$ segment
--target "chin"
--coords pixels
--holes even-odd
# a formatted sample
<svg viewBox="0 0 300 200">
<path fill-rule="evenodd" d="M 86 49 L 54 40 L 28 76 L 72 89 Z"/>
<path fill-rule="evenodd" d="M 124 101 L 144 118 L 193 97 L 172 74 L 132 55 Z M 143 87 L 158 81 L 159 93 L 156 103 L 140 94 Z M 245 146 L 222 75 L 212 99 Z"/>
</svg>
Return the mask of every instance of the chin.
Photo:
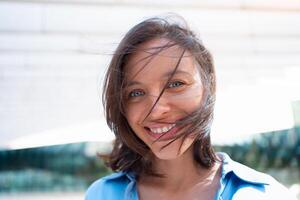
<svg viewBox="0 0 300 200">
<path fill-rule="evenodd" d="M 154 154 L 155 155 L 157 159 L 162 160 L 172 160 L 178 158 L 179 156 L 181 156 L 176 153 L 172 153 L 168 152 L 166 153 L 162 153 L 159 152 Z"/>
<path fill-rule="evenodd" d="M 189 150 L 193 149 L 190 147 L 192 147 L 193 139 L 188 139 L 188 138 L 183 142 L 182 147 L 181 145 L 181 141 L 176 141 L 173 143 L 169 145 L 164 148 L 161 148 L 164 146 L 155 146 L 152 148 L 151 149 L 156 158 L 163 160 L 170 160 L 175 159 L 180 157 L 187 152 L 193 153 Z M 179 147 L 181 146 L 181 148 Z"/>
<path fill-rule="evenodd" d="M 156 157 L 157 158 L 161 160 L 170 160 L 175 159 L 181 156 L 185 151 L 181 150 L 180 152 L 179 149 L 180 146 L 176 146 L 174 149 L 174 146 L 172 144 L 162 149 L 161 148 L 161 147 L 156 148 L 155 151 L 153 148 L 152 151 L 153 153 Z"/>
</svg>

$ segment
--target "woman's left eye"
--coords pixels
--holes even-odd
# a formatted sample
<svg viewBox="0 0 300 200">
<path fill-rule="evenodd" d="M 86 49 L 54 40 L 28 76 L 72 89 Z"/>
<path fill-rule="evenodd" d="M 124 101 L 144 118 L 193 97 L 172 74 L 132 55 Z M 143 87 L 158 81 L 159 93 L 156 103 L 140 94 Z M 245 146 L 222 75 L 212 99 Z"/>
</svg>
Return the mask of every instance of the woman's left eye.
<svg viewBox="0 0 300 200">
<path fill-rule="evenodd" d="M 172 81 L 174 82 L 170 82 L 168 85 L 168 88 L 174 88 L 182 86 L 184 83 L 180 81 Z"/>
</svg>

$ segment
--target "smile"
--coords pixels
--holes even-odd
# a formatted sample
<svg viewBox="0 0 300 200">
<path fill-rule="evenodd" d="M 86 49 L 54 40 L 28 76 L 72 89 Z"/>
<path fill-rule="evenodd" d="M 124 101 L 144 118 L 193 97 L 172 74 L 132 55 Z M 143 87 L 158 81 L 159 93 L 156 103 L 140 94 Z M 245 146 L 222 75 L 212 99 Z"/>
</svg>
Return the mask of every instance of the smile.
<svg viewBox="0 0 300 200">
<path fill-rule="evenodd" d="M 158 128 L 149 128 L 151 131 L 152 132 L 156 134 L 159 134 L 167 132 L 173 128 L 173 126 L 174 128 L 176 124 L 172 124 L 170 125 Z"/>
</svg>

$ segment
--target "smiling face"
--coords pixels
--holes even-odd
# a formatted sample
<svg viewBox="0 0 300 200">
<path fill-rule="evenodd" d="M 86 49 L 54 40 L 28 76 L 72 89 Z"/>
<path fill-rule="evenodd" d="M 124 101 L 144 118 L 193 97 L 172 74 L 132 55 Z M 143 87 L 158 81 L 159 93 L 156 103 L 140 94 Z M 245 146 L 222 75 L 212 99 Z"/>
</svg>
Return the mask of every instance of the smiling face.
<svg viewBox="0 0 300 200">
<path fill-rule="evenodd" d="M 177 45 L 165 49 L 156 54 L 159 48 L 155 48 L 166 45 L 170 41 L 166 39 L 154 39 L 140 45 L 137 52 L 131 55 L 125 67 L 125 81 L 124 96 L 125 116 L 130 126 L 135 133 L 151 150 L 156 157 L 160 159 L 173 159 L 181 155 L 189 149 L 194 141 L 194 137 L 190 136 L 184 139 L 182 137 L 163 148 L 167 144 L 176 136 L 186 130 L 186 126 L 182 127 L 176 126 L 176 121 L 188 116 L 191 113 L 200 107 L 203 91 L 200 74 L 198 70 L 198 66 L 193 56 L 187 51 L 185 51 L 181 60 L 179 59 L 184 50 Z M 156 104 L 155 103 L 164 87 L 166 88 Z M 169 79 L 179 61 L 178 67 L 171 79 Z"/>
</svg>

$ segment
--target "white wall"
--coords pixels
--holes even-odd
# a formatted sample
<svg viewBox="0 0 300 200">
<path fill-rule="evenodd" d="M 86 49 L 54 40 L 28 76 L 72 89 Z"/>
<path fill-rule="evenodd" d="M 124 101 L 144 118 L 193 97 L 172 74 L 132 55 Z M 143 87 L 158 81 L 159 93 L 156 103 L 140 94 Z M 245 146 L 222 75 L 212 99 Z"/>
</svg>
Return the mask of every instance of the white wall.
<svg viewBox="0 0 300 200">
<path fill-rule="evenodd" d="M 143 1 L 125 0 L 121 1 L 101 0 L 67 0 L 61 1 L 35 0 L 29 1 L 0 1 L 0 138 L 0 146 L 8 145 L 21 146 L 31 145 L 32 140 L 39 140 L 39 144 L 67 142 L 86 140 L 108 140 L 103 133 L 108 131 L 104 124 L 101 110 L 100 93 L 101 78 L 109 61 L 109 56 L 127 30 L 142 19 L 167 12 L 176 12 L 185 17 L 194 29 L 199 32 L 204 42 L 214 54 L 218 78 L 218 97 L 213 135 L 214 141 L 218 143 L 233 139 L 245 134 L 269 130 L 288 128 L 293 122 L 289 105 L 291 100 L 300 98 L 300 42 L 300 4 L 293 1 L 256 1 L 191 1 Z M 34 134 L 35 137 L 23 137 Z M 49 139 L 51 135 L 55 136 L 53 140 Z M 45 137 L 37 137 L 43 133 Z M 82 136 L 75 137 L 75 133 Z"/>
</svg>

